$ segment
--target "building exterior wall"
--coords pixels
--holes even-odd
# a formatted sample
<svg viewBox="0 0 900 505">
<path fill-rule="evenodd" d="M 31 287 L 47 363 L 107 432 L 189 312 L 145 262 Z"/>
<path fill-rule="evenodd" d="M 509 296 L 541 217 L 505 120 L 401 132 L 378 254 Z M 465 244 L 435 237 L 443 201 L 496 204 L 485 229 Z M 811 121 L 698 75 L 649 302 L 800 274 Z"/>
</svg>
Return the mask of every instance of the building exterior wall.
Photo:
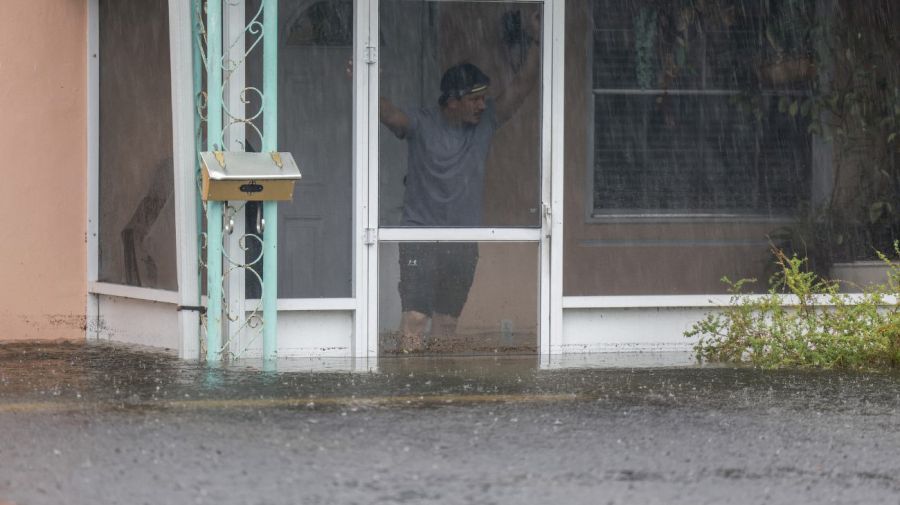
<svg viewBox="0 0 900 505">
<path fill-rule="evenodd" d="M 51 339 L 83 339 L 85 334 L 86 256 L 86 51 L 87 2 L 83 0 L 4 0 L 0 26 L 0 100 L 3 104 L 4 117 L 0 124 L 0 172 L 6 187 L 0 202 L 0 213 L 6 221 L 6 233 L 0 245 L 0 283 L 4 288 L 0 296 L 0 340 Z"/>
<path fill-rule="evenodd" d="M 590 50 L 592 18 L 591 1 L 567 2 L 566 22 L 565 203 L 564 296 L 643 295 L 672 295 L 722 293 L 726 287 L 720 280 L 724 274 L 733 279 L 748 277 L 765 278 L 764 269 L 770 253 L 765 235 L 778 225 L 771 222 L 678 220 L 628 219 L 592 220 L 588 218 L 590 201 L 590 165 L 592 106 L 590 94 L 591 72 Z"/>
</svg>

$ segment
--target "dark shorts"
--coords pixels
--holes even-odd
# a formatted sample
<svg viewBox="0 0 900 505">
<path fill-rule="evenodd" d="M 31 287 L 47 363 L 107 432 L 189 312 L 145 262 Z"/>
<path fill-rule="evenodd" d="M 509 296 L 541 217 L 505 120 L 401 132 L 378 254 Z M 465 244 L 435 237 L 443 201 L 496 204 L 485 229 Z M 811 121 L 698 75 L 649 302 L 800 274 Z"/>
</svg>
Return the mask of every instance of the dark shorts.
<svg viewBox="0 0 900 505">
<path fill-rule="evenodd" d="M 399 248 L 400 278 L 399 289 L 403 311 L 416 311 L 430 316 L 436 313 L 459 317 L 465 304 L 473 280 L 478 258 L 478 247 L 476 243 L 400 243 Z"/>
</svg>

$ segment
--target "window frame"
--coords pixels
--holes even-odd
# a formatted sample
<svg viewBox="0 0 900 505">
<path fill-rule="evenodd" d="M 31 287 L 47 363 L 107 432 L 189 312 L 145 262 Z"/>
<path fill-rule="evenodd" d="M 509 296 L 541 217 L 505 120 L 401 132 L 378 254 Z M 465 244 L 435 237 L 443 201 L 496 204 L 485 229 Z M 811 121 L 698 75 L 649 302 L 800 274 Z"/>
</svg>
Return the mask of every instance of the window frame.
<svg viewBox="0 0 900 505">
<path fill-rule="evenodd" d="M 699 89 L 681 90 L 677 89 L 601 88 L 594 88 L 594 61 L 595 49 L 594 36 L 596 28 L 594 24 L 594 10 L 597 6 L 597 0 L 587 0 L 590 4 L 591 19 L 586 34 L 586 67 L 591 70 L 585 73 L 585 88 L 589 95 L 588 104 L 590 112 L 587 116 L 586 169 L 584 173 L 584 219 L 586 224 L 659 223 L 693 223 L 702 222 L 745 223 L 750 224 L 761 223 L 785 224 L 795 221 L 797 213 L 769 214 L 754 212 L 738 213 L 726 211 L 718 212 L 658 212 L 659 209 L 647 209 L 647 212 L 632 212 L 633 209 L 615 209 L 608 212 L 596 212 L 596 184 L 595 179 L 596 171 L 595 154 L 597 118 L 596 111 L 596 97 L 601 94 L 622 96 L 629 95 L 707 96 L 736 96 L 741 94 L 741 90 L 719 89 Z M 787 90 L 772 90 L 768 93 L 777 96 L 809 96 L 807 91 L 789 89 Z M 808 147 L 812 150 L 812 138 Z M 811 159 L 810 169 L 814 170 Z"/>
</svg>

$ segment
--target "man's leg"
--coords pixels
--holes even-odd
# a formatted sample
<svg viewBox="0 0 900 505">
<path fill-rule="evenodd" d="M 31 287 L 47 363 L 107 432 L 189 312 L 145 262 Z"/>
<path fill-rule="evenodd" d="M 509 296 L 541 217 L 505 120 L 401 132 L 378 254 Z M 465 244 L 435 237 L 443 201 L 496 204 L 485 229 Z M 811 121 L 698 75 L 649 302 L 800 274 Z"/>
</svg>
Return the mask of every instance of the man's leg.
<svg viewBox="0 0 900 505">
<path fill-rule="evenodd" d="M 427 327 L 429 319 L 429 315 L 413 310 L 402 312 L 400 330 L 400 352 L 421 352 L 424 348 L 424 337 Z"/>
<path fill-rule="evenodd" d="M 432 320 L 432 329 L 431 333 L 433 337 L 438 338 L 455 336 L 458 322 L 458 317 L 447 314 L 435 313 Z"/>
<path fill-rule="evenodd" d="M 399 247 L 400 277 L 399 289 L 402 309 L 399 340 L 399 352 L 421 352 L 424 348 L 424 339 L 432 309 L 433 273 L 433 254 L 428 244 L 408 243 L 401 243 Z"/>
<path fill-rule="evenodd" d="M 478 249 L 476 243 L 452 243 L 443 245 L 437 260 L 440 274 L 435 285 L 435 293 L 434 312 L 431 328 L 434 346 L 441 347 L 440 340 L 444 341 L 445 347 L 453 345 L 452 341 L 457 331 L 458 319 L 464 307 L 473 281 L 478 258 Z"/>
</svg>

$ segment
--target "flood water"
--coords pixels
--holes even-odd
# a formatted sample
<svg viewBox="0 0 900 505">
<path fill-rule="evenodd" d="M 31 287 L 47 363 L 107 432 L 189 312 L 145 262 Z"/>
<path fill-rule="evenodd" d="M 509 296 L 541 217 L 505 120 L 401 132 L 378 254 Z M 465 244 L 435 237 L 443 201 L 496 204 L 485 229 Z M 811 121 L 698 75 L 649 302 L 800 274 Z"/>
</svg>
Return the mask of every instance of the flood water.
<svg viewBox="0 0 900 505">
<path fill-rule="evenodd" d="M 213 368 L 154 352 L 100 344 L 57 343 L 0 345 L 0 503 L 344 503 L 596 503 L 900 503 L 900 376 L 896 373 L 844 373 L 825 371 L 772 371 L 691 364 L 685 356 L 582 356 L 568 360 L 531 356 L 432 358 L 383 358 L 369 365 L 323 360 L 281 360 L 277 371 L 264 371 L 245 361 Z"/>
</svg>

